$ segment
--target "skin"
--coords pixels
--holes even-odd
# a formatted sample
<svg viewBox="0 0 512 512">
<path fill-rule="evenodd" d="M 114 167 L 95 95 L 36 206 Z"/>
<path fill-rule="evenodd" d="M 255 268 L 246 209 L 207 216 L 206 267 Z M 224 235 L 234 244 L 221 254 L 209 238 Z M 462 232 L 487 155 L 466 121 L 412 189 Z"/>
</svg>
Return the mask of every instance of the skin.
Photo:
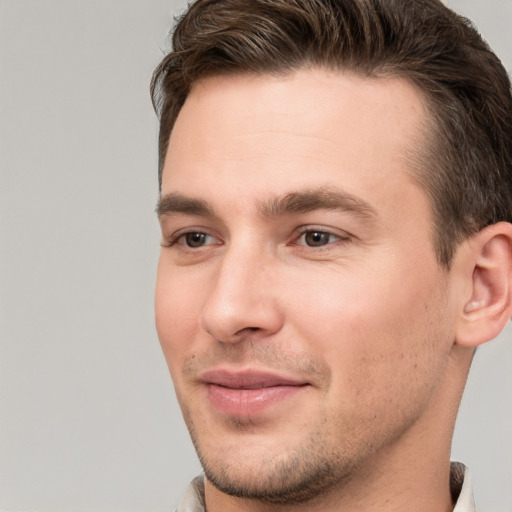
<svg viewBox="0 0 512 512">
<path fill-rule="evenodd" d="M 180 406 L 206 473 L 207 511 L 322 510 L 379 511 L 394 510 L 449 511 L 453 506 L 448 486 L 450 439 L 473 348 L 455 344 L 461 309 L 471 298 L 469 255 L 473 246 L 462 243 L 450 271 L 440 266 L 433 251 L 431 210 L 427 197 L 411 176 L 409 156 L 423 136 L 426 114 L 422 96 L 411 84 L 396 78 L 370 80 L 347 73 L 308 69 L 281 76 L 233 76 L 203 80 L 194 86 L 173 128 L 164 169 L 159 216 L 163 235 L 156 290 L 156 319 L 158 335 L 171 372 Z M 302 383 L 299 388 L 259 410 L 242 392 L 235 410 L 227 413 L 212 402 L 211 385 L 204 383 L 205 372 L 221 370 L 235 376 L 249 371 L 268 372 Z"/>
</svg>

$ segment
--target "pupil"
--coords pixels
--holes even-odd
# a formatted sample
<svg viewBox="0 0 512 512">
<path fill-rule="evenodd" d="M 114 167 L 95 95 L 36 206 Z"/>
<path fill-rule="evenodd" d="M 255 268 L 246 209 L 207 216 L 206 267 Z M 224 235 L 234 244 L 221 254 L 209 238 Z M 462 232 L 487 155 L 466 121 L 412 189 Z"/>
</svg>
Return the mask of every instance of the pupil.
<svg viewBox="0 0 512 512">
<path fill-rule="evenodd" d="M 186 242 L 188 246 L 193 247 L 198 247 L 203 245 L 205 240 L 205 236 L 207 236 L 203 233 L 190 233 L 186 235 Z"/>
<path fill-rule="evenodd" d="M 311 246 L 319 246 L 324 245 L 328 242 L 329 238 L 329 234 L 324 232 L 314 231 L 306 234 L 306 243 Z"/>
</svg>

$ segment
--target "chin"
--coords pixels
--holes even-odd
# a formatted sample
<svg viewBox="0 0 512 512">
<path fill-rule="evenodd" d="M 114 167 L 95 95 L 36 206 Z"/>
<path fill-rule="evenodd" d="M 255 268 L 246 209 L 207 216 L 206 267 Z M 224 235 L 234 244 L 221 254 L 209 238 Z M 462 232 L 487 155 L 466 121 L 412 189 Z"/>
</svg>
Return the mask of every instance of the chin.
<svg viewBox="0 0 512 512">
<path fill-rule="evenodd" d="M 252 458 L 238 450 L 223 449 L 218 451 L 222 457 L 212 457 L 197 450 L 207 480 L 219 491 L 230 496 L 272 504 L 289 505 L 309 502 L 329 492 L 330 489 L 339 487 L 340 483 L 352 473 L 354 469 L 336 454 L 326 455 L 323 450 L 318 451 L 318 447 L 312 445 L 308 448 L 278 455 L 260 453 L 260 457 Z"/>
</svg>

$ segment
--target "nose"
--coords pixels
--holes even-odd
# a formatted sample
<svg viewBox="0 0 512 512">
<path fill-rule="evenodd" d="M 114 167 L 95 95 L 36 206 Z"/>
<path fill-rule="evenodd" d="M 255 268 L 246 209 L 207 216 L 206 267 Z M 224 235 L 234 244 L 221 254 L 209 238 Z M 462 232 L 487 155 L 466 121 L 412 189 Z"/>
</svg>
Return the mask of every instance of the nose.
<svg viewBox="0 0 512 512">
<path fill-rule="evenodd" d="M 216 274 L 202 312 L 202 328 L 218 341 L 228 343 L 236 343 L 246 339 L 260 339 L 276 333 L 281 329 L 283 322 L 283 314 L 279 305 L 279 295 L 276 263 L 272 262 L 270 257 L 266 257 L 248 248 L 241 248 L 227 251 L 216 270 Z"/>
</svg>

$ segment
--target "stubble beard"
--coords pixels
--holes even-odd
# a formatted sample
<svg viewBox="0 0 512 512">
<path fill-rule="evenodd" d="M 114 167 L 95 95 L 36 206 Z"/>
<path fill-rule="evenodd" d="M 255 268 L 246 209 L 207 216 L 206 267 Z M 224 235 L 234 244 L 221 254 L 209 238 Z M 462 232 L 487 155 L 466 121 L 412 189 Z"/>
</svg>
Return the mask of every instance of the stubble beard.
<svg viewBox="0 0 512 512">
<path fill-rule="evenodd" d="M 420 417 L 428 402 L 428 395 L 420 386 L 405 405 L 391 416 L 383 410 L 378 414 L 364 412 L 376 404 L 363 401 L 353 410 L 345 411 L 345 418 L 331 418 L 326 410 L 324 415 L 318 413 L 314 424 L 309 423 L 307 418 L 296 427 L 302 434 L 295 444 L 286 446 L 276 442 L 273 448 L 263 447 L 252 461 L 243 450 L 244 437 L 251 428 L 247 423 L 231 421 L 230 430 L 237 433 L 231 446 L 216 442 L 215 435 L 223 435 L 195 428 L 198 419 L 197 426 L 205 424 L 193 414 L 191 408 L 184 400 L 180 401 L 183 415 L 206 477 L 213 486 L 226 495 L 276 506 L 289 506 L 314 502 L 319 504 L 335 495 L 341 496 L 354 483 L 368 481 L 377 469 L 379 459 L 398 442 Z"/>
<path fill-rule="evenodd" d="M 203 446 L 202 440 L 208 438 L 208 434 L 198 435 L 191 421 L 186 421 L 194 445 L 207 480 L 221 492 L 234 497 L 282 507 L 302 504 L 327 503 L 337 494 L 336 502 L 347 491 L 351 495 L 360 482 L 369 482 L 378 474 L 379 460 L 389 451 L 416 422 L 418 415 L 399 417 L 397 422 L 382 426 L 376 416 L 354 423 L 345 423 L 347 430 L 343 433 L 338 429 L 326 428 L 329 422 L 327 418 L 293 447 L 277 446 L 275 454 L 261 456 L 255 461 L 238 452 L 237 445 L 230 448 L 225 446 L 213 451 Z M 240 431 L 247 429 L 247 425 L 239 424 Z M 185 419 L 191 420 L 187 413 Z M 242 436 L 238 443 L 243 443 Z"/>
<path fill-rule="evenodd" d="M 223 459 L 216 459 L 205 454 L 194 429 L 190 429 L 191 437 L 206 477 L 209 482 L 221 492 L 231 496 L 273 505 L 290 505 L 305 504 L 328 494 L 330 490 L 342 488 L 358 473 L 364 454 L 359 454 L 362 458 L 350 456 L 338 450 L 330 450 L 329 443 L 322 442 L 320 434 L 312 435 L 306 445 L 284 454 L 255 463 L 252 467 L 245 464 L 244 458 L 236 459 L 236 454 L 231 454 L 226 449 Z"/>
<path fill-rule="evenodd" d="M 275 505 L 293 505 L 306 503 L 325 493 L 331 488 L 340 484 L 339 480 L 334 477 L 335 473 L 331 464 L 327 463 L 314 467 L 310 464 L 306 466 L 303 459 L 298 456 L 292 456 L 287 461 L 275 466 L 271 474 L 267 474 L 260 478 L 256 477 L 252 483 L 232 479 L 225 471 L 214 471 L 203 460 L 202 462 L 206 478 L 220 491 L 234 497 Z"/>
<path fill-rule="evenodd" d="M 220 491 L 230 496 L 277 505 L 290 505 L 308 502 L 338 486 L 355 472 L 356 466 L 353 462 L 354 457 L 340 449 L 332 448 L 346 444 L 328 427 L 329 422 L 326 417 L 307 433 L 297 445 L 283 450 L 283 446 L 276 446 L 275 453 L 261 453 L 252 463 L 243 455 L 239 455 L 238 446 L 234 446 L 232 450 L 227 447 L 218 447 L 214 450 L 207 446 L 215 434 L 196 430 L 193 412 L 182 399 L 180 402 L 183 415 L 207 480 Z M 256 360 L 263 366 L 273 368 L 290 368 L 300 372 L 314 376 L 314 381 L 322 383 L 322 389 L 328 389 L 330 378 L 329 369 L 322 360 L 312 357 L 295 357 L 288 359 L 284 356 L 277 357 L 272 349 L 266 352 L 264 346 L 251 347 L 251 360 Z M 243 438 L 251 428 L 251 420 L 239 420 L 232 418 L 229 422 L 231 431 L 239 433 L 239 443 L 243 445 Z M 185 374 L 193 376 L 200 372 L 196 369 L 209 365 L 195 357 L 185 364 Z M 231 357 L 240 357 L 239 352 L 213 357 L 214 361 Z M 306 423 L 296 428 L 307 431 Z M 342 443 L 333 442 L 333 438 Z M 234 349 L 227 347 L 225 351 Z"/>
</svg>

